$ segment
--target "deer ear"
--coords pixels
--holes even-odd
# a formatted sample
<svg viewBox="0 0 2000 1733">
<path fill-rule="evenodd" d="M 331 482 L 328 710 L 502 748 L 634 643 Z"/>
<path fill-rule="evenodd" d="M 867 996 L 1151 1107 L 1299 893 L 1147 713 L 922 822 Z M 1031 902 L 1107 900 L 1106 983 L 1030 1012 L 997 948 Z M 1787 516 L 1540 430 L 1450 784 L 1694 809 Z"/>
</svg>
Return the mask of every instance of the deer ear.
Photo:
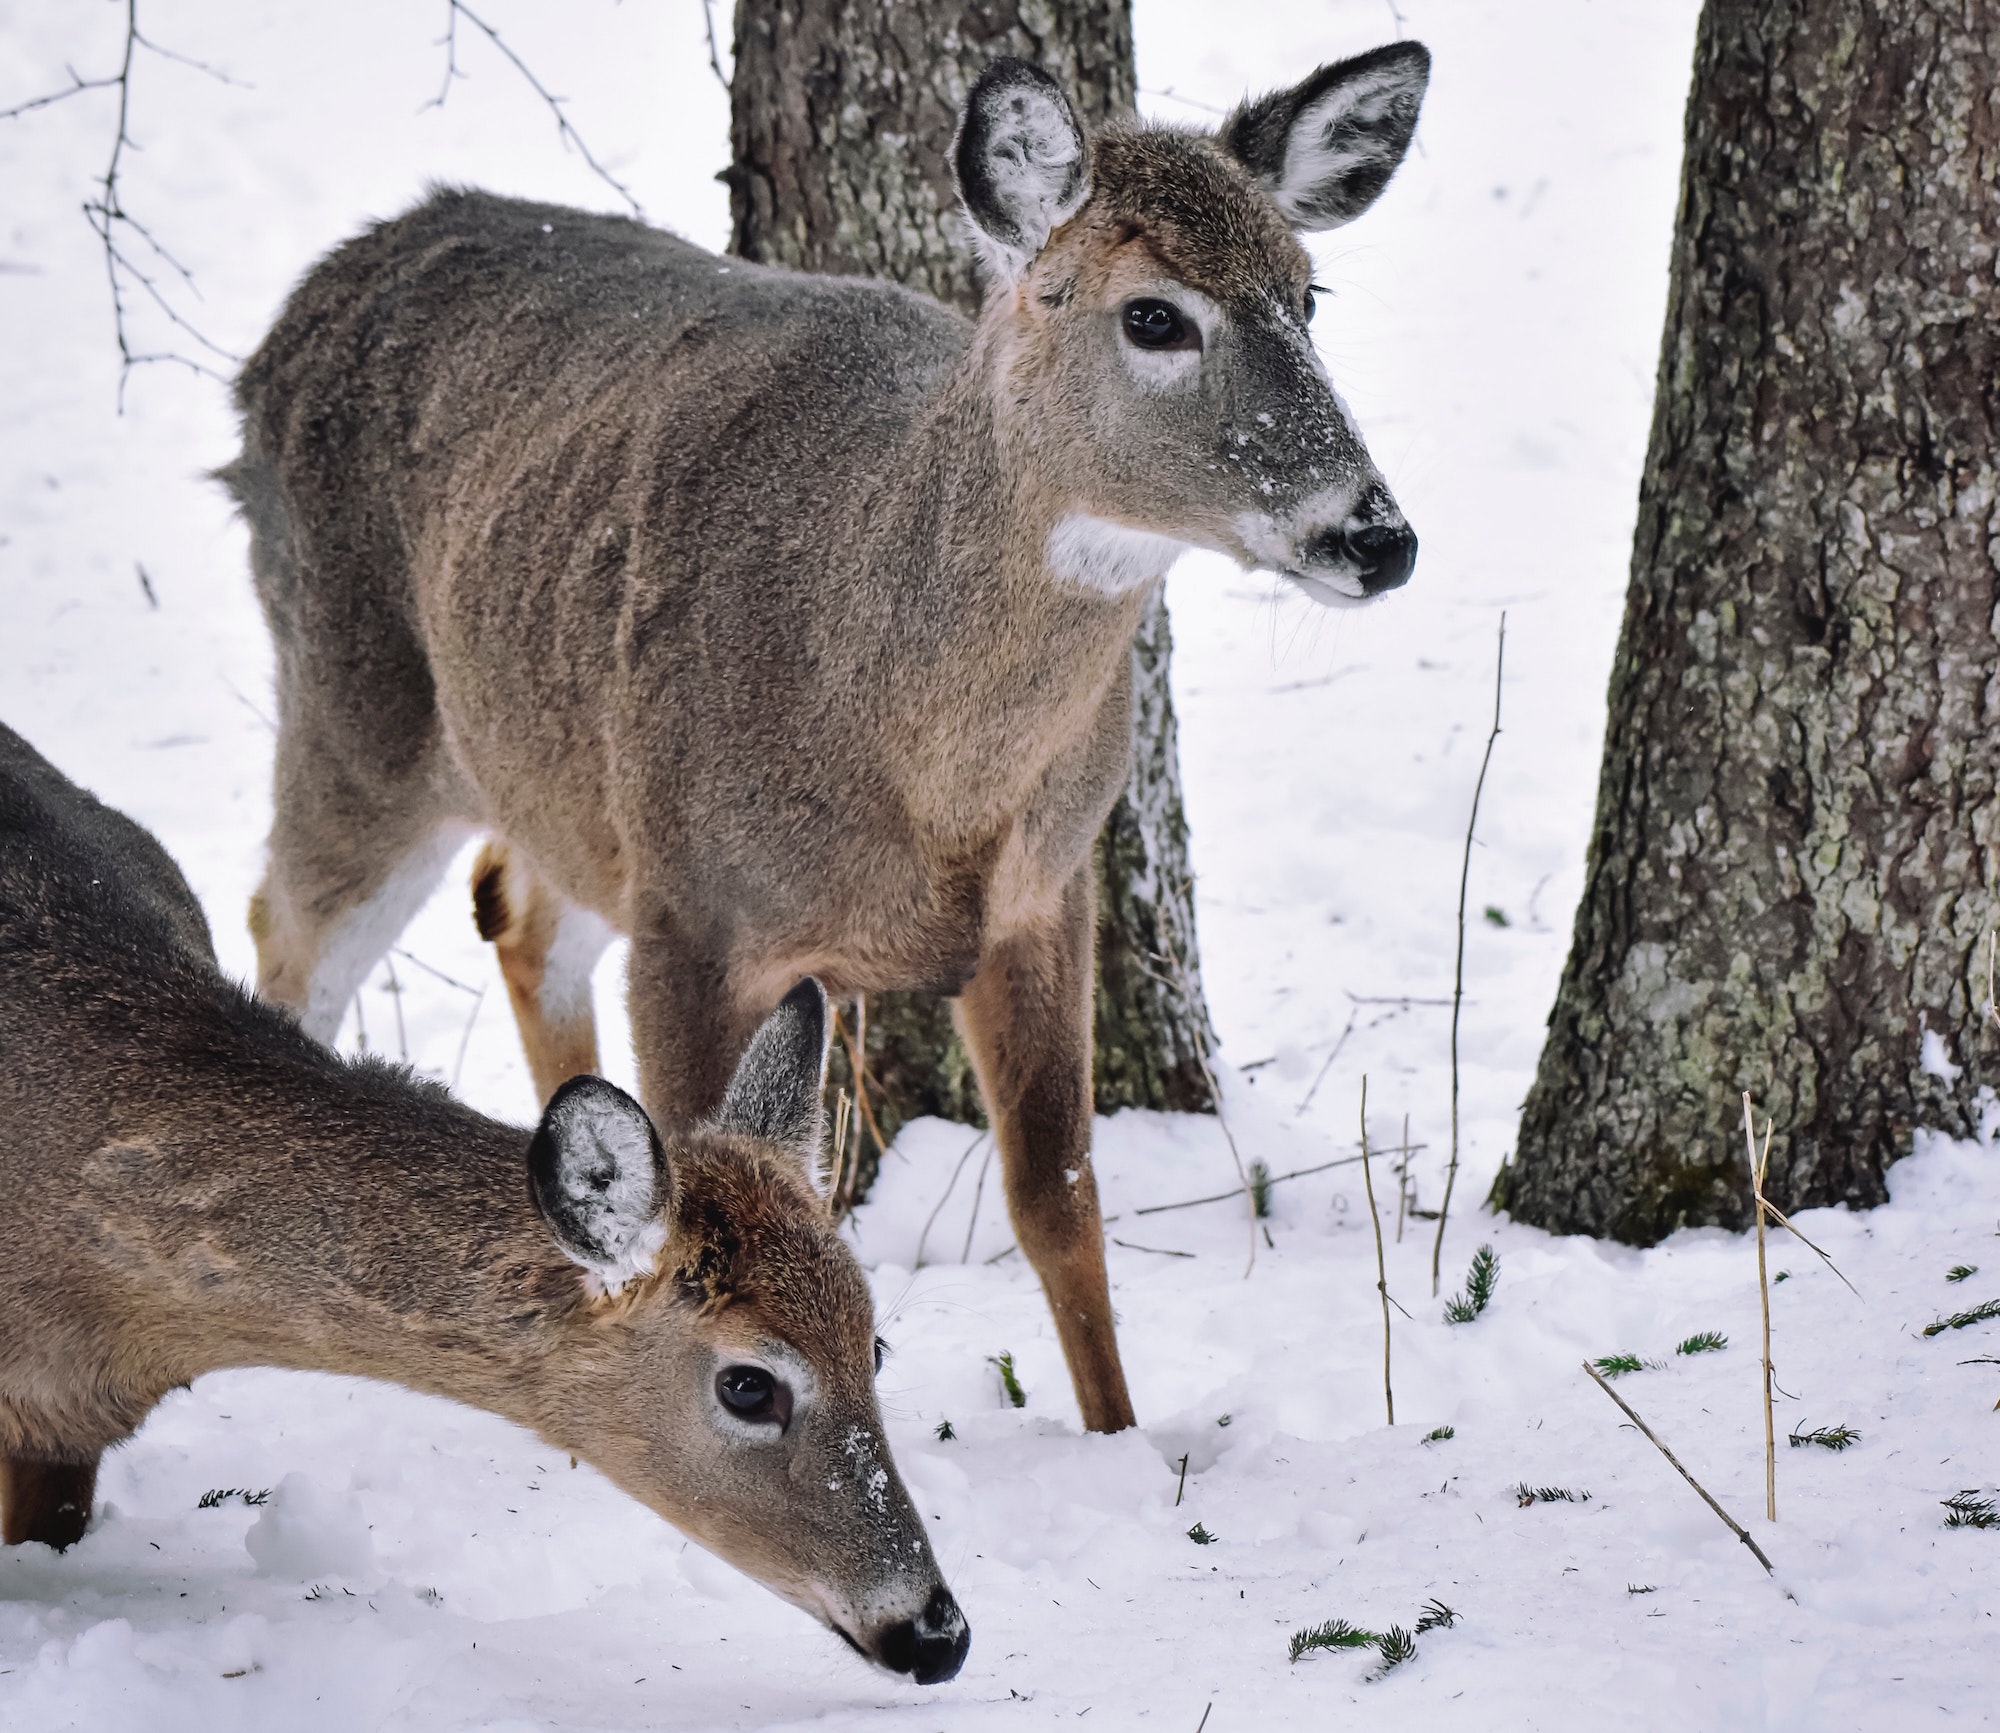
<svg viewBox="0 0 2000 1733">
<path fill-rule="evenodd" d="M 827 1059 L 830 1018 L 825 994 L 817 980 L 808 976 L 797 984 L 760 1027 L 740 1061 L 712 1124 L 715 1129 L 785 1146 L 801 1154 L 810 1171 L 816 1164 L 822 1139 L 822 1099 Z"/>
<path fill-rule="evenodd" d="M 988 262 L 1005 282 L 1016 280 L 1054 231 L 1080 208 L 1089 194 L 1087 140 L 1068 99 L 1056 81 L 1038 67 L 1017 58 L 1003 58 L 988 64 L 968 97 L 953 150 L 954 173 L 963 206 L 983 240 Z"/>
<path fill-rule="evenodd" d="M 653 1272 L 668 1234 L 663 1212 L 669 1187 L 665 1157 L 658 1135 L 642 1107 L 622 1090 L 598 1077 L 582 1074 L 564 1083 L 551 1098 L 528 1149 L 530 1188 L 537 1208 L 561 1252 L 597 1277 L 607 1291 L 615 1294 L 627 1281 Z"/>
<path fill-rule="evenodd" d="M 1241 105 L 1222 123 L 1218 140 L 1264 184 L 1294 229 L 1330 230 L 1351 221 L 1375 201 L 1408 151 L 1432 64 L 1428 49 L 1416 42 L 1398 42 L 1320 69 L 1299 85 Z"/>
</svg>

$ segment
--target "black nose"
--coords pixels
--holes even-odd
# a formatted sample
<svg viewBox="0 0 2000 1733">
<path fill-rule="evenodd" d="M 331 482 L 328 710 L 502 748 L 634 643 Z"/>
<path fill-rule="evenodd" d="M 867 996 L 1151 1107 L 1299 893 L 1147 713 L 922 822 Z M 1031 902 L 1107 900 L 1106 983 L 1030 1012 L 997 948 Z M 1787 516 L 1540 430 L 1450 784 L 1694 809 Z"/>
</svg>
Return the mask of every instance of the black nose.
<svg viewBox="0 0 2000 1733">
<path fill-rule="evenodd" d="M 882 1632 L 877 1642 L 877 1658 L 888 1670 L 909 1674 L 916 1683 L 928 1685 L 948 1681 L 958 1673 L 969 1650 L 970 1629 L 950 1592 L 941 1585 L 934 1589 L 919 1619 L 902 1621 Z"/>
<path fill-rule="evenodd" d="M 1407 582 L 1413 571 L 1418 541 L 1407 525 L 1390 526 L 1370 524 L 1348 530 L 1346 539 L 1351 556 L 1359 570 L 1365 592 L 1374 595 L 1399 587 Z"/>
<path fill-rule="evenodd" d="M 1405 584 L 1413 572 L 1418 540 L 1408 526 L 1352 522 L 1323 530 L 1312 536 L 1305 549 L 1309 562 L 1344 565 L 1361 581 L 1364 595 L 1375 596 Z"/>
</svg>

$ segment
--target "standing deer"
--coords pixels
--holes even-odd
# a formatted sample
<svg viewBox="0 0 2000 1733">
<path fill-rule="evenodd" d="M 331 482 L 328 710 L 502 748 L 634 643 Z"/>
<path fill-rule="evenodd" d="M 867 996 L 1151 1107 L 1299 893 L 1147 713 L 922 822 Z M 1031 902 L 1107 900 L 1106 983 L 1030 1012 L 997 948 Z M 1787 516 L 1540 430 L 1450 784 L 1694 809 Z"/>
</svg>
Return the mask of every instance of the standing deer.
<svg viewBox="0 0 2000 1733">
<path fill-rule="evenodd" d="M 1310 260 L 1293 233 L 1344 224 L 1375 200 L 1407 149 L 1429 72 L 1425 48 L 1399 42 L 1238 109 L 1214 135 L 1123 120 L 1087 139 L 1061 89 L 1027 63 L 996 61 L 970 92 L 954 153 L 957 185 L 992 281 L 978 324 L 895 285 L 753 267 L 627 220 L 449 190 L 340 247 L 310 272 L 238 382 L 244 449 L 224 474 L 249 521 L 254 578 L 276 642 L 279 728 L 268 873 L 251 907 L 261 989 L 330 1041 L 355 990 L 473 830 L 492 834 L 474 877 L 479 929 L 495 943 L 539 1090 L 595 1065 L 590 969 L 615 932 L 630 935 L 629 1001 L 643 1100 L 665 1126 L 689 1125 L 714 1108 L 757 1022 L 801 974 L 842 995 L 914 987 L 952 996 L 997 1137 L 1014 1228 L 1050 1302 L 1086 1426 L 1115 1431 L 1134 1419 L 1113 1329 L 1091 1159 L 1092 841 L 1127 775 L 1131 640 L 1148 592 L 1189 545 L 1281 572 L 1322 603 L 1354 605 L 1406 581 L 1417 545 L 1312 346 Z"/>
<path fill-rule="evenodd" d="M 878 1356 L 868 1285 L 815 1190 L 827 1015 L 819 986 L 802 981 L 756 1033 L 711 1119 L 661 1139 L 638 1104 L 595 1076 L 565 1082 L 532 1134 L 482 1117 L 398 1067 L 340 1058 L 219 973 L 201 907 L 152 836 L 67 781 L 18 736 L 0 726 L 0 1434 L 0 1538 L 66 1547 L 85 1532 L 102 1451 L 131 1436 L 164 1393 L 216 1368 L 267 1365 L 377 1377 L 498 1412 L 595 1465 L 626 1492 L 827 1625 L 875 1662 L 929 1684 L 957 1673 L 970 1637 L 891 1460 L 872 1384 Z"/>
</svg>

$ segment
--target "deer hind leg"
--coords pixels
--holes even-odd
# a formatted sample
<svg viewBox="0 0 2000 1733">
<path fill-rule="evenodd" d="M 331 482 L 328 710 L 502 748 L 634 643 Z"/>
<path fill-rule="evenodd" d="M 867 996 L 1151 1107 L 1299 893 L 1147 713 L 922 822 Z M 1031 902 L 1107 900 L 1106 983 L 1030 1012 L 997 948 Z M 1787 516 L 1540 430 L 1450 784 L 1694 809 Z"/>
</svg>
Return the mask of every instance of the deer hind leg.
<svg viewBox="0 0 2000 1733">
<path fill-rule="evenodd" d="M 594 967 L 615 934 L 596 914 L 564 899 L 535 872 L 519 851 L 498 840 L 484 844 L 473 870 L 471 891 L 479 934 L 494 945 L 536 1089 L 543 1103 L 570 1077 L 599 1070 L 599 1062 L 591 984 Z"/>
<path fill-rule="evenodd" d="M 1119 1431 L 1135 1421 L 1116 1342 L 1098 1198 L 1091 1162 L 1094 885 L 1088 868 L 1068 886 L 1060 912 L 1044 928 L 1012 936 L 991 948 L 959 1001 L 958 1014 L 998 1143 L 1010 1214 L 1020 1246 L 1040 1279 L 1057 1328 L 1084 1423 L 1090 1431 Z"/>
<path fill-rule="evenodd" d="M 82 1537 L 91 1517 L 99 1459 L 94 1457 L 86 1464 L 13 1456 L 0 1457 L 0 1542 L 10 1546 L 32 1541 L 63 1551 Z"/>
<path fill-rule="evenodd" d="M 441 813 L 427 777 L 419 773 L 362 782 L 340 760 L 281 734 L 276 781 L 277 799 L 266 874 L 250 905 L 249 926 L 257 945 L 259 995 L 294 1009 L 305 1031 L 330 1045 L 357 989 L 437 885 L 470 827 Z"/>
</svg>

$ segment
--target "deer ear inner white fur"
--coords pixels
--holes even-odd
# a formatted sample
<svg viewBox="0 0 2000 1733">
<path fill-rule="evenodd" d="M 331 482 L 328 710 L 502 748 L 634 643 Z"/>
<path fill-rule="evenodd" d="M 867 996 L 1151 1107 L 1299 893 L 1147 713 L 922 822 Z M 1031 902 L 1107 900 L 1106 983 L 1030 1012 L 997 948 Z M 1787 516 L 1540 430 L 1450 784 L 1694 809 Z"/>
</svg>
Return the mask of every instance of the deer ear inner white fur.
<svg viewBox="0 0 2000 1733">
<path fill-rule="evenodd" d="M 953 152 L 954 170 L 962 203 L 977 232 L 986 262 L 1003 281 L 1015 281 L 1054 231 L 1080 208 L 1089 195 L 1087 140 L 1066 96 L 1053 79 L 1029 62 L 1008 58 L 989 64 L 968 97 Z"/>
</svg>

